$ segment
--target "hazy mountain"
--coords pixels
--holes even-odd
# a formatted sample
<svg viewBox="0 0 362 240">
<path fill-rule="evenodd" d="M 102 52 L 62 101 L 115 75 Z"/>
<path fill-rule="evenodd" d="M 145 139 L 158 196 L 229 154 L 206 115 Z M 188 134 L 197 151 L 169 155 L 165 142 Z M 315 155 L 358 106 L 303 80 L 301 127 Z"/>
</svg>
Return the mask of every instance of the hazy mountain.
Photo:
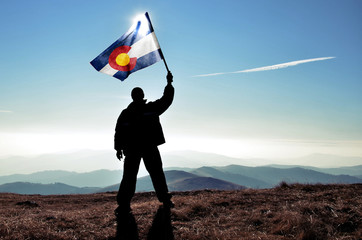
<svg viewBox="0 0 362 240">
<path fill-rule="evenodd" d="M 254 188 L 268 188 L 273 187 L 283 181 L 290 183 L 321 183 L 325 184 L 338 183 L 362 183 L 362 165 L 350 167 L 320 168 L 308 166 L 279 165 L 267 166 L 256 166 L 252 167 L 248 166 L 235 165 L 221 166 L 192 168 L 191 166 L 198 166 L 201 162 L 210 164 L 215 163 L 226 163 L 236 161 L 236 159 L 214 154 L 208 154 L 192 152 L 178 152 L 178 154 L 170 155 L 166 155 L 167 162 L 171 156 L 173 162 L 187 167 L 175 167 L 174 170 L 165 171 L 166 178 L 171 191 L 180 191 L 202 189 L 206 188 L 213 189 L 239 189 L 243 186 Z M 0 177 L 0 192 L 4 192 L 44 194 L 88 193 L 98 191 L 117 191 L 122 177 L 122 171 L 118 170 L 98 170 L 94 171 L 81 173 L 66 171 L 45 171 L 28 174 L 17 174 Z M 360 158 L 348 158 L 323 155 L 314 155 L 309 159 L 320 159 L 322 164 L 327 164 L 327 161 L 345 160 L 344 164 L 349 164 L 360 161 Z M 153 186 L 149 176 L 138 178 L 136 191 L 154 191 Z M 79 163 L 84 163 L 95 159 L 84 153 L 79 153 L 78 157 Z M 61 159 L 53 158 L 55 162 Z M 63 163 L 69 163 L 67 158 Z M 102 155 L 97 155 L 97 159 Z M 45 155 L 41 159 L 45 160 Z M 25 166 L 19 166 L 20 169 Z M 360 176 L 355 177 L 350 175 Z"/>
<path fill-rule="evenodd" d="M 214 167 L 218 170 L 226 173 L 237 174 L 248 177 L 257 179 L 261 181 L 265 182 L 273 186 L 283 181 L 290 183 L 325 183 L 323 184 L 332 183 L 361 183 L 362 181 L 361 179 L 352 176 L 344 175 L 332 175 L 298 167 L 296 168 L 283 169 L 270 167 L 248 167 L 236 165 L 230 165 L 225 167 Z"/>
<path fill-rule="evenodd" d="M 19 174 L 28 174 L 41 171 L 54 170 L 59 170 L 81 172 L 88 172 L 103 169 L 121 170 L 123 163 L 118 161 L 115 156 L 115 151 L 111 150 L 93 151 L 84 150 L 74 152 L 54 154 L 48 154 L 30 157 L 23 157 L 17 156 L 0 158 L 1 166 L 0 171 L 0 175 Z M 163 159 L 163 166 L 166 168 L 176 167 L 187 168 L 199 168 L 205 166 L 219 166 L 232 165 L 255 166 L 261 166 L 271 164 L 289 165 L 308 166 L 324 168 L 332 168 L 350 166 L 362 165 L 362 157 L 349 157 L 319 154 L 315 154 L 299 158 L 282 159 L 236 158 L 210 153 L 206 153 L 191 151 L 176 151 L 170 152 L 162 153 Z M 140 175 L 145 176 L 146 172 L 143 166 L 140 167 Z"/>
<path fill-rule="evenodd" d="M 176 151 L 163 154 L 165 161 L 165 167 L 174 167 L 197 168 L 205 166 L 224 166 L 229 165 L 258 166 L 263 166 L 272 164 L 287 165 L 309 166 L 321 168 L 335 168 L 362 165 L 362 157 L 349 157 L 325 154 L 313 154 L 302 157 L 294 158 L 267 159 L 255 158 L 235 158 L 217 154 L 192 151 Z"/>
<path fill-rule="evenodd" d="M 111 192 L 118 191 L 119 189 L 120 183 L 112 185 L 106 187 L 97 189 L 96 192 L 96 193 L 107 192 Z M 137 190 L 136 191 L 137 193 Z"/>
<path fill-rule="evenodd" d="M 84 173 L 70 172 L 57 170 L 59 171 L 46 171 L 38 172 L 31 174 L 18 174 L 6 176 L 0 176 L 0 184 L 15 182 L 24 182 L 45 184 L 49 184 L 59 182 L 73 186 L 80 187 L 105 187 L 116 183 L 121 181 L 122 175 L 122 171 L 116 170 L 100 170 Z"/>
<path fill-rule="evenodd" d="M 337 175 L 329 174 L 307 168 L 312 167 L 294 167 L 280 166 L 279 168 L 267 166 L 259 167 L 251 167 L 236 165 L 229 165 L 227 166 L 204 167 L 192 169 L 187 168 L 188 171 L 172 170 L 164 172 L 166 177 L 170 191 L 181 191 L 201 189 L 240 189 L 244 186 L 251 188 L 271 188 L 283 181 L 290 183 L 320 183 L 324 184 L 341 183 L 347 184 L 352 183 L 362 183 L 362 179 L 360 178 L 347 175 Z M 0 192 L 6 192 L 30 194 L 56 194 L 85 193 L 111 191 L 117 191 L 122 175 L 121 171 L 101 170 L 85 173 L 81 173 L 62 171 L 47 171 L 30 174 L 21 174 L 5 176 L 0 177 L 0 181 L 6 184 L 0 185 Z M 150 176 L 138 178 L 136 191 L 154 191 Z M 323 170 L 327 171 L 356 173 L 361 166 L 352 167 L 344 167 L 339 170 L 336 168 Z M 83 187 L 88 185 L 88 189 Z"/>
<path fill-rule="evenodd" d="M 173 170 L 169 170 L 171 171 L 164 171 L 165 175 L 168 185 L 169 185 L 175 182 L 180 181 L 191 178 L 198 177 L 200 177 L 194 174 L 193 174 L 183 171 Z M 138 192 L 152 191 L 154 190 L 152 182 L 150 176 L 144 176 L 146 177 L 141 177 L 137 179 L 136 190 Z M 111 186 L 105 187 L 107 188 L 103 188 L 99 191 L 118 191 L 119 187 L 119 183 Z"/>
<path fill-rule="evenodd" d="M 245 188 L 237 184 L 233 183 L 210 177 L 204 177 L 193 174 L 188 172 L 172 170 L 173 171 L 165 171 L 165 175 L 167 180 L 168 186 L 170 191 L 185 191 L 207 189 L 213 189 L 228 190 L 240 189 Z M 138 179 L 136 189 L 137 192 L 152 191 L 154 190 L 151 180 L 149 176 L 145 176 Z M 103 192 L 106 191 L 118 191 L 119 185 L 120 184 L 117 184 L 98 190 Z"/>
<path fill-rule="evenodd" d="M 234 183 L 228 182 L 218 179 L 210 177 L 192 177 L 194 178 L 190 178 L 175 182 L 169 184 L 169 187 L 170 191 L 187 191 L 194 190 L 211 189 L 224 190 L 228 190 L 245 189 L 245 187 L 238 185 Z"/>
<path fill-rule="evenodd" d="M 287 163 L 288 165 L 293 164 L 291 165 L 311 166 L 321 168 L 335 168 L 340 167 L 353 166 L 362 165 L 362 158 L 360 157 L 350 157 L 340 156 L 325 154 L 319 154 L 315 153 L 317 154 L 313 154 L 303 157 L 292 159 Z"/>
<path fill-rule="evenodd" d="M 361 175 L 362 171 L 362 165 L 353 166 L 349 167 L 345 167 L 325 168 L 320 168 L 308 166 L 292 165 L 283 165 L 271 164 L 273 165 L 268 165 L 268 166 L 276 168 L 288 169 L 298 167 L 306 169 L 308 169 L 324 173 L 336 175 L 348 175 L 358 177 L 358 175 Z"/>
<path fill-rule="evenodd" d="M 172 167 L 191 168 L 197 168 L 205 166 L 223 166 L 233 164 L 239 164 L 243 165 L 256 166 L 260 161 L 256 159 L 251 160 L 247 159 L 234 158 L 222 155 L 211 153 L 207 153 L 192 151 L 176 151 L 163 154 L 164 158 L 164 167 Z"/>
<path fill-rule="evenodd" d="M 212 177 L 205 177 L 195 174 L 181 171 L 177 171 L 168 171 L 164 173 L 166 177 L 170 191 L 188 191 L 193 190 L 210 189 L 227 190 L 242 189 L 246 187 L 244 187 L 234 183 L 229 182 L 219 179 Z"/>
<path fill-rule="evenodd" d="M 186 191 L 209 188 L 210 189 L 225 189 L 223 190 L 232 189 L 240 189 L 241 187 L 234 183 L 229 183 L 225 181 L 219 179 L 203 177 L 198 175 L 182 171 L 172 170 L 170 171 L 165 171 L 165 175 L 167 182 L 168 187 L 170 191 Z M 145 191 L 153 191 L 152 179 L 148 176 L 137 179 L 137 186 L 136 191 L 142 192 Z"/>
<path fill-rule="evenodd" d="M 179 170 L 178 171 L 193 172 L 191 171 L 195 170 L 195 168 L 179 167 L 166 167 L 162 168 L 164 169 L 164 171 Z"/>
<path fill-rule="evenodd" d="M 103 169 L 111 169 L 115 170 L 121 168 L 122 164 L 117 160 L 113 151 L 104 151 L 85 150 L 73 152 L 65 153 L 43 154 L 45 155 L 27 157 L 19 156 L 4 157 L 0 159 L 1 164 L 0 175 L 19 174 L 27 174 L 41 171 L 56 170 L 83 172 L 88 172 Z"/>
<path fill-rule="evenodd" d="M 272 187 L 272 185 L 268 183 L 255 178 L 242 175 L 233 173 L 220 171 L 214 168 L 210 167 L 203 167 L 192 171 L 192 173 L 193 173 L 200 176 L 211 177 L 215 178 L 234 183 L 245 186 L 249 188 L 265 188 Z"/>
<path fill-rule="evenodd" d="M 172 183 L 181 181 L 187 179 L 198 177 L 200 177 L 200 176 L 195 174 L 183 171 L 172 170 L 170 171 L 165 171 L 165 176 L 168 183 Z"/>
<path fill-rule="evenodd" d="M 96 192 L 98 188 L 80 188 L 72 186 L 67 185 L 62 183 L 46 184 L 40 184 L 21 182 L 16 182 L 14 183 L 9 183 L 1 185 L 0 186 L 0 192 L 16 193 L 21 194 L 40 194 L 44 195 L 65 194 L 80 194 L 91 193 Z"/>
</svg>

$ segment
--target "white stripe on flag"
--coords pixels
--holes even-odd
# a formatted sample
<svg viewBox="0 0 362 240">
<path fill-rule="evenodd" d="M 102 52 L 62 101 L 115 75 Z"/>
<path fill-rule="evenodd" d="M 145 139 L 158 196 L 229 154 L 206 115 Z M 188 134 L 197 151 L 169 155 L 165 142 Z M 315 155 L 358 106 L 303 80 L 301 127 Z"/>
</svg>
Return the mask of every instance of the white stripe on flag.
<svg viewBox="0 0 362 240">
<path fill-rule="evenodd" d="M 160 49 L 160 47 L 156 36 L 154 32 L 152 32 L 131 46 L 131 49 L 128 53 L 128 54 L 130 58 L 135 57 L 139 58 L 143 56 L 159 49 Z M 99 71 L 101 72 L 112 76 L 118 72 L 118 70 L 114 69 L 108 64 L 107 64 Z"/>
<path fill-rule="evenodd" d="M 114 69 L 108 64 L 104 66 L 99 72 L 101 72 L 112 76 L 118 72 L 118 70 Z"/>
<path fill-rule="evenodd" d="M 131 49 L 128 54 L 131 57 L 129 58 L 135 57 L 139 58 L 147 54 L 157 50 L 161 48 L 160 47 L 155 34 L 154 31 L 135 43 L 131 46 Z"/>
</svg>

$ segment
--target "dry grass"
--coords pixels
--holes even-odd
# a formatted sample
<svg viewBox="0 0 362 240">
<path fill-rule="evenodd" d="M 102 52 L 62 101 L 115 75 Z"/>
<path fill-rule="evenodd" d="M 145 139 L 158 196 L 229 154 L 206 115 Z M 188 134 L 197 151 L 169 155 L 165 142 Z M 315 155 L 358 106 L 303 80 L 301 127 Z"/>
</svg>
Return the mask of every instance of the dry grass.
<svg viewBox="0 0 362 240">
<path fill-rule="evenodd" d="M 256 190 L 251 189 L 236 191 L 209 191 L 175 192 L 173 200 L 177 206 L 170 212 L 164 211 L 159 205 L 154 193 L 137 193 L 132 201 L 133 217 L 137 227 L 139 239 L 269 239 L 344 239 L 362 239 L 361 213 L 362 199 L 362 185 L 289 185 L 284 183 L 274 189 Z M 115 239 L 117 228 L 117 223 L 112 211 L 116 208 L 115 193 L 100 193 L 102 194 L 49 196 L 31 195 L 0 194 L 1 207 L 0 212 L 0 239 Z M 119 232 L 123 233 L 133 229 L 128 221 L 119 223 Z"/>
</svg>

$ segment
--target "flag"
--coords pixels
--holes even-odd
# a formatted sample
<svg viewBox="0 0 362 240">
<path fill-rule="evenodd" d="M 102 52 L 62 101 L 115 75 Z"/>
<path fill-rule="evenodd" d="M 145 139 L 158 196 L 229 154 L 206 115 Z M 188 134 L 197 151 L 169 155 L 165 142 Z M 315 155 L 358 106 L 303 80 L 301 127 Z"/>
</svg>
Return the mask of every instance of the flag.
<svg viewBox="0 0 362 240">
<path fill-rule="evenodd" d="M 161 50 L 147 12 L 145 14 L 140 16 L 127 32 L 124 34 L 115 42 L 92 61 L 89 63 L 98 71 L 110 75 L 123 81 L 132 73 L 149 66 L 163 59 Z"/>
</svg>

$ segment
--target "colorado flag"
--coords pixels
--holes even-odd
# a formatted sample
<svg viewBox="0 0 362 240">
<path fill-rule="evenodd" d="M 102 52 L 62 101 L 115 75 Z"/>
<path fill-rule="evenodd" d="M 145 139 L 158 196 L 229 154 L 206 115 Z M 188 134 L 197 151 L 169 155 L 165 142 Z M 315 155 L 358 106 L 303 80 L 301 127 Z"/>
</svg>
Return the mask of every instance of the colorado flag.
<svg viewBox="0 0 362 240">
<path fill-rule="evenodd" d="M 136 71 L 151 65 L 163 59 L 161 50 L 147 12 L 144 15 L 140 16 L 127 32 L 109 47 L 93 60 L 91 61 L 91 65 L 98 71 L 110 75 L 123 81 L 132 73 Z"/>
</svg>

